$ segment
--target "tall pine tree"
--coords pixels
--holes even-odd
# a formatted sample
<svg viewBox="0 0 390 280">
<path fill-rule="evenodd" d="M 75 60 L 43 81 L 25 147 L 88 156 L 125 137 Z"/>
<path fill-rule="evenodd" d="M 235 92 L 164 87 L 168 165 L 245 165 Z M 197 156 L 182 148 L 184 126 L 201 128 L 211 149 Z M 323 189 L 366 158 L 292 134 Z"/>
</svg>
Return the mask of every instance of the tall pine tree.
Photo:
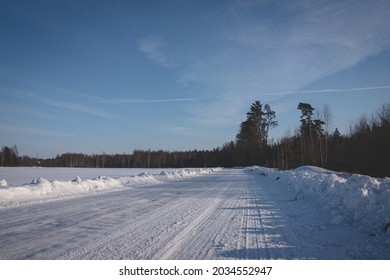
<svg viewBox="0 0 390 280">
<path fill-rule="evenodd" d="M 251 165 L 255 164 L 260 165 L 264 165 L 266 160 L 266 154 L 268 146 L 268 130 L 277 126 L 277 121 L 275 121 L 275 112 L 271 110 L 271 107 L 267 104 L 263 107 L 260 101 L 256 101 L 250 106 L 250 111 L 246 114 L 247 116 L 246 120 L 241 123 L 239 132 L 236 137 L 237 145 L 237 158 L 242 165 Z"/>
</svg>

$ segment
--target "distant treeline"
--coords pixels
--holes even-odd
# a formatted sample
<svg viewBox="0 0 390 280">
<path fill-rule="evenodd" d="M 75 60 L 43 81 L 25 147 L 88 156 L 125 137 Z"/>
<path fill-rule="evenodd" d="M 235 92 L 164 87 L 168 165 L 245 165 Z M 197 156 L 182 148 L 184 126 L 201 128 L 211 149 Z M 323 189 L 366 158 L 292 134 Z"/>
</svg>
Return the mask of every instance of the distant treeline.
<svg viewBox="0 0 390 280">
<path fill-rule="evenodd" d="M 78 153 L 66 153 L 51 159 L 39 160 L 40 161 L 39 165 L 49 167 L 81 167 L 104 168 L 161 168 L 192 167 L 215 166 L 219 166 L 218 161 L 215 157 L 214 151 L 180 151 L 174 152 L 166 151 L 136 150 L 131 154 L 97 154 L 89 155 Z"/>
<path fill-rule="evenodd" d="M 371 176 L 380 177 L 390 176 L 390 103 L 386 103 L 375 113 L 369 117 L 363 116 L 357 121 L 350 125 L 349 133 L 342 136 L 337 128 L 333 130 L 331 109 L 326 105 L 321 109 L 314 109 L 309 103 L 299 103 L 297 109 L 301 111 L 300 126 L 293 132 L 287 132 L 285 136 L 277 141 L 269 141 L 268 136 L 269 130 L 277 126 L 276 114 L 267 103 L 264 107 L 259 100 L 251 104 L 246 120 L 241 123 L 236 139 L 212 150 L 170 151 L 135 150 L 130 154 L 98 154 L 66 153 L 50 159 L 42 159 L 19 155 L 16 145 L 9 147 L 4 145 L 0 153 L 1 166 L 29 166 L 62 167 L 124 168 L 174 168 L 197 167 L 226 167 L 258 165 L 282 169 L 291 169 L 303 165 L 314 165 L 338 171 L 366 174 Z"/>
</svg>

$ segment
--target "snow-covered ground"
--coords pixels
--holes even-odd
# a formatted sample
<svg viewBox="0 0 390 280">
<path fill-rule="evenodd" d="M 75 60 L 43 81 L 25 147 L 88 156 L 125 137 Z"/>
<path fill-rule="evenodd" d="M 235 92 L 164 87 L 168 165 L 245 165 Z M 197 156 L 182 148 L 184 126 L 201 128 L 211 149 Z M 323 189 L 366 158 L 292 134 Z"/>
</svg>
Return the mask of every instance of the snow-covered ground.
<svg viewBox="0 0 390 280">
<path fill-rule="evenodd" d="M 39 180 L 34 184 L 9 186 L 8 180 L 1 189 L 15 192 L 15 188 L 33 188 L 41 185 L 45 188 L 77 188 L 83 184 L 105 185 L 109 190 L 94 192 L 90 195 L 81 194 L 67 199 L 46 200 L 41 197 L 46 194 L 40 193 L 40 201 L 29 204 L 13 201 L 14 207 L 3 207 L 0 211 L 0 259 L 390 259 L 390 235 L 386 226 L 389 221 L 389 179 L 377 179 L 365 176 L 337 173 L 313 167 L 303 167 L 290 171 L 280 171 L 256 167 L 251 168 L 211 170 L 191 170 L 192 176 L 179 176 L 171 171 L 164 170 L 132 176 L 119 176 L 115 178 L 79 179 L 73 173 L 74 181 L 59 181 Z M 128 182 L 134 177 L 147 178 L 141 184 Z M 4 205 L 12 201 L 7 197 Z"/>
<path fill-rule="evenodd" d="M 184 169 L 179 170 L 173 169 L 108 169 L 86 168 L 30 168 L 26 167 L 10 168 L 0 168 L 0 208 L 4 207 L 15 206 L 27 203 L 39 202 L 56 199 L 63 199 L 84 194 L 95 194 L 104 191 L 112 191 L 139 185 L 161 182 L 206 174 L 219 170 L 218 168 Z"/>
<path fill-rule="evenodd" d="M 361 228 L 373 235 L 381 235 L 381 233 L 388 233 L 390 237 L 390 178 L 379 179 L 363 175 L 335 172 L 318 167 L 308 166 L 303 166 L 291 171 L 280 171 L 259 167 L 254 167 L 249 169 L 261 175 L 266 177 L 267 185 L 272 185 L 276 188 L 287 189 L 293 189 L 295 196 L 293 200 L 298 208 L 301 200 L 306 200 L 317 201 L 323 205 L 323 211 L 330 213 L 332 217 L 331 223 L 335 225 L 345 223 Z M 390 238 L 388 241 L 390 245 Z"/>
<path fill-rule="evenodd" d="M 77 175 L 83 179 L 93 179 L 102 176 L 110 177 L 115 179 L 120 177 L 133 176 L 145 172 L 153 174 L 159 173 L 163 171 L 169 172 L 178 171 L 178 169 L 169 169 L 153 168 L 147 169 L 143 168 L 73 168 L 39 167 L 0 167 L 0 179 L 5 179 L 10 186 L 15 186 L 29 183 L 38 178 L 44 178 L 50 181 L 54 180 L 63 181 L 69 181 L 75 179 Z M 199 170 L 194 168 L 192 170 Z"/>
</svg>

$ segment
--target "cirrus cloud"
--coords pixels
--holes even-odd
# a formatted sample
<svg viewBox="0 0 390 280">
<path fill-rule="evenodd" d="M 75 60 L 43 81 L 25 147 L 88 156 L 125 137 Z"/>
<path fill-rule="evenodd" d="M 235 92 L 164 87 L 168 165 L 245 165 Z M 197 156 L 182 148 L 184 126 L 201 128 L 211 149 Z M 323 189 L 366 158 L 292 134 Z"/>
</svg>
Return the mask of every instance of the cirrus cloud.
<svg viewBox="0 0 390 280">
<path fill-rule="evenodd" d="M 164 51 L 167 45 L 167 44 L 161 37 L 150 35 L 152 36 L 147 36 L 139 39 L 137 40 L 137 44 L 140 51 L 146 55 L 148 59 L 162 66 L 172 68 L 177 66 L 166 54 Z"/>
</svg>

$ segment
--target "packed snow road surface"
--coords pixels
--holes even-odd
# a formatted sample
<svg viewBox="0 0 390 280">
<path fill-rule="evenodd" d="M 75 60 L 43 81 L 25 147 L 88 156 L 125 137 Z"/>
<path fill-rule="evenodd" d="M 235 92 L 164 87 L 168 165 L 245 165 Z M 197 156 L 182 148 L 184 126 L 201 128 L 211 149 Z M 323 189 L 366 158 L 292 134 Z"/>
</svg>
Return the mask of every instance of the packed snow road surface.
<svg viewBox="0 0 390 280">
<path fill-rule="evenodd" d="M 296 192 L 290 188 L 278 188 L 273 184 L 280 181 L 246 169 L 224 169 L 215 173 L 157 184 L 143 185 L 102 193 L 9 208 L 0 209 L 0 259 L 7 259 L 379 259 L 390 259 L 389 245 L 379 244 L 379 239 L 347 223 L 332 223 L 333 216 L 329 212 L 323 211 L 323 205 L 316 199 L 296 201 Z"/>
</svg>

